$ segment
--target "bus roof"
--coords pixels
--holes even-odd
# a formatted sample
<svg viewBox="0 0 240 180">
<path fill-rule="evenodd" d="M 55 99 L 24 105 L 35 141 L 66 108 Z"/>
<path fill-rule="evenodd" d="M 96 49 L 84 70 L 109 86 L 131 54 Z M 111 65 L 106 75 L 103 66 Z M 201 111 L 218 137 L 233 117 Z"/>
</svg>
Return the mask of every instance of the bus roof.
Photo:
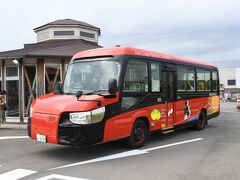
<svg viewBox="0 0 240 180">
<path fill-rule="evenodd" d="M 189 63 L 198 65 L 202 65 L 207 66 L 216 67 L 216 65 L 205 62 L 198 61 L 186 58 L 183 58 L 167 54 L 151 51 L 137 48 L 120 46 L 114 46 L 116 47 L 108 48 L 100 48 L 83 51 L 78 53 L 73 56 L 73 59 L 78 59 L 90 57 L 112 56 L 125 55 L 130 55 L 141 56 L 157 58 L 165 59 L 171 61 L 178 61 L 184 63 Z"/>
</svg>

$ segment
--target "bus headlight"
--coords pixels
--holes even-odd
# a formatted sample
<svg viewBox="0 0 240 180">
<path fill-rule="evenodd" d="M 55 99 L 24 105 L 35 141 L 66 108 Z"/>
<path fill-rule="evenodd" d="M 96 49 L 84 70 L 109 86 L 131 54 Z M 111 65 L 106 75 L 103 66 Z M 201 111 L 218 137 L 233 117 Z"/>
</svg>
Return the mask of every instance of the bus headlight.
<svg viewBox="0 0 240 180">
<path fill-rule="evenodd" d="M 70 113 L 69 117 L 71 122 L 75 124 L 91 124 L 99 122 L 103 119 L 105 112 L 105 107 L 102 107 L 91 111 L 83 112 L 78 112 Z"/>
</svg>

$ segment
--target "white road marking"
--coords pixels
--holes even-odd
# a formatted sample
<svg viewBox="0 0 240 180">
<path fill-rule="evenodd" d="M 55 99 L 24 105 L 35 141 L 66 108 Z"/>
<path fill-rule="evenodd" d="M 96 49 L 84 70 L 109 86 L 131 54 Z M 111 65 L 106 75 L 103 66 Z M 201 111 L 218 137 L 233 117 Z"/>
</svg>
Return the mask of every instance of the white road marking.
<svg viewBox="0 0 240 180">
<path fill-rule="evenodd" d="M 111 155 L 98 158 L 90 160 L 80 162 L 72 164 L 67 165 L 54 168 L 48 169 L 51 170 L 63 168 L 70 167 L 74 166 L 87 164 L 92 163 L 103 161 L 111 160 L 116 159 L 132 156 L 143 154 L 148 152 L 146 152 L 141 150 L 130 150 L 132 151 L 128 151 L 124 152 Z"/>
<path fill-rule="evenodd" d="M 72 177 L 66 176 L 54 174 L 50 175 L 36 180 L 49 180 L 53 179 L 68 180 L 87 180 L 87 179 Z"/>
<path fill-rule="evenodd" d="M 193 142 L 203 140 L 203 138 L 198 138 L 196 139 L 188 140 L 175 143 L 165 145 L 161 146 L 153 147 L 154 148 L 143 149 L 146 151 L 151 151 L 155 150 L 169 147 L 179 145 Z"/>
<path fill-rule="evenodd" d="M 29 170 L 23 169 L 17 169 L 1 174 L 0 175 L 0 179 L 3 180 L 7 179 L 8 180 L 17 180 L 30 175 L 36 173 L 36 171 Z"/>
<path fill-rule="evenodd" d="M 27 136 L 2 136 L 4 137 L 0 137 L 0 140 L 4 140 L 13 139 L 25 139 L 30 137 Z"/>
<path fill-rule="evenodd" d="M 159 146 L 151 148 L 139 150 L 133 150 L 124 152 L 111 155 L 98 158 L 90 160 L 80 162 L 67 165 L 57 167 L 49 169 L 47 170 L 52 170 L 64 168 L 80 165 L 83 165 L 98 162 L 110 160 L 122 158 L 126 157 L 139 155 L 149 153 L 149 151 L 151 151 L 155 150 L 169 147 L 179 145 L 193 142 L 203 140 L 203 138 L 198 138 L 196 139 L 188 140 L 175 143 L 167 144 L 168 145 Z"/>
<path fill-rule="evenodd" d="M 222 113 L 239 113 L 240 115 L 240 112 L 236 111 L 229 111 L 225 110 L 227 111 L 219 111 Z"/>
</svg>

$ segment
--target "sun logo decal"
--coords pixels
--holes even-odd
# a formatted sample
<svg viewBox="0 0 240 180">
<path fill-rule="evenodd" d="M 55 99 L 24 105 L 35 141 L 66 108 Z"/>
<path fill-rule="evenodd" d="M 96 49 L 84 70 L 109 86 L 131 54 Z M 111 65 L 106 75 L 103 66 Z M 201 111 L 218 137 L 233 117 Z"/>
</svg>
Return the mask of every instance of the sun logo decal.
<svg viewBox="0 0 240 180">
<path fill-rule="evenodd" d="M 160 120 L 161 116 L 161 114 L 160 110 L 154 109 L 153 109 L 151 113 L 151 116 L 152 120 Z"/>
</svg>

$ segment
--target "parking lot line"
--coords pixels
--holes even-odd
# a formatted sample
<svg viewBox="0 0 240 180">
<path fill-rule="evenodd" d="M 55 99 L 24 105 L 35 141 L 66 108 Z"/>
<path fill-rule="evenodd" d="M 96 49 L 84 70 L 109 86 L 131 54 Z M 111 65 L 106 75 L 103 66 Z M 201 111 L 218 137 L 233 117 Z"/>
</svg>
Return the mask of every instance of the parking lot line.
<svg viewBox="0 0 240 180">
<path fill-rule="evenodd" d="M 25 139 L 30 137 L 27 136 L 2 136 L 1 138 L 0 136 L 0 140 L 4 140 L 15 139 Z"/>
<path fill-rule="evenodd" d="M 1 174 L 0 175 L 0 179 L 5 180 L 5 179 L 8 180 L 17 180 L 30 175 L 36 173 L 36 171 L 29 170 L 23 169 L 17 169 Z"/>
<path fill-rule="evenodd" d="M 104 161 L 117 159 L 126 157 L 139 155 L 147 153 L 149 153 L 149 151 L 151 151 L 164 148 L 175 146 L 188 143 L 199 141 L 204 139 L 202 138 L 198 138 L 194 139 L 183 141 L 178 142 L 165 145 L 149 148 L 146 149 L 132 150 L 120 153 L 115 154 L 102 157 L 89 160 L 66 165 L 53 168 L 47 170 L 52 170 L 64 168 L 80 165 L 82 165 L 99 162 Z"/>
</svg>

